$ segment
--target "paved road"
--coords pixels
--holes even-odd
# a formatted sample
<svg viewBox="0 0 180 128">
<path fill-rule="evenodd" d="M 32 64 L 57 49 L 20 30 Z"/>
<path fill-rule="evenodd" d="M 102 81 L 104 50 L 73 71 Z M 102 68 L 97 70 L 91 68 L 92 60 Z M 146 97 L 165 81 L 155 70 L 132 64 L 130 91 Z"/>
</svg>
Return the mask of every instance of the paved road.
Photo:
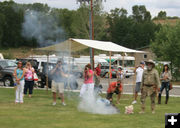
<svg viewBox="0 0 180 128">
<path fill-rule="evenodd" d="M 135 85 L 134 80 L 135 82 L 134 77 L 131 77 L 129 78 L 124 79 L 123 84 L 124 82 L 123 87 L 123 93 L 126 94 L 133 94 L 133 92 Z M 173 86 L 173 88 L 170 92 L 170 96 L 175 96 L 180 97 L 180 86 Z M 102 83 L 103 87 L 102 91 L 106 92 L 108 87 L 109 80 L 106 78 L 102 78 L 101 81 L 101 85 Z M 78 90 L 80 90 L 81 86 L 83 83 L 83 79 L 78 79 L 77 81 L 79 85 Z M 111 83 L 113 81 L 116 81 L 116 79 L 111 79 Z M 0 81 L 0 86 L 3 87 L 2 81 L 1 83 Z M 164 89 L 163 94 L 165 94 L 165 90 Z"/>
<path fill-rule="evenodd" d="M 133 81 L 135 81 L 134 77 L 129 77 L 131 78 L 125 78 L 123 82 L 124 83 L 123 86 L 123 93 L 128 94 L 132 94 L 135 86 L 135 82 Z M 170 92 L 170 96 L 176 96 L 180 97 L 180 86 L 173 86 L 173 88 Z M 107 91 L 109 80 L 106 78 L 102 78 L 101 81 L 102 86 L 103 84 L 103 89 L 102 89 L 103 91 Z M 83 79 L 78 79 L 78 84 L 80 85 L 78 89 L 80 89 L 81 86 L 83 82 Z M 116 79 L 111 79 L 111 83 L 113 81 L 116 81 Z M 165 89 L 163 92 L 163 96 L 165 93 Z"/>
</svg>

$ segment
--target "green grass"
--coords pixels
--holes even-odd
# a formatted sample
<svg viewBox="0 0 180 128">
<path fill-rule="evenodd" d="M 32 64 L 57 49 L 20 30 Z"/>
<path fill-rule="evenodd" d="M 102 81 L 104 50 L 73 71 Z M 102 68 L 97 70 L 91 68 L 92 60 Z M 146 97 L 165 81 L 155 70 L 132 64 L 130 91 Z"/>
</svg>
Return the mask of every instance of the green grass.
<svg viewBox="0 0 180 128">
<path fill-rule="evenodd" d="M 121 110 L 120 114 L 110 115 L 104 115 L 94 114 L 83 112 L 78 111 L 77 107 L 78 105 L 78 93 L 74 93 L 66 92 L 65 94 L 67 106 L 61 106 L 59 99 L 56 106 L 52 106 L 52 98 L 50 90 L 48 94 L 43 90 L 34 90 L 33 98 L 24 97 L 24 104 L 14 104 L 14 100 L 15 96 L 14 93 L 14 89 L 0 88 L 0 127 L 3 128 L 165 128 L 165 113 L 175 113 L 180 112 L 180 98 L 171 97 L 168 105 L 164 105 L 164 96 L 162 99 L 162 105 L 156 105 L 156 114 L 152 114 L 150 110 L 150 101 L 147 97 L 146 106 L 146 113 L 142 115 L 138 113 L 140 110 L 140 106 L 139 101 L 134 107 L 134 114 L 130 115 L 124 114 L 124 107 L 128 105 L 132 102 L 132 95 L 122 95 L 120 102 L 120 104 L 116 106 Z"/>
</svg>

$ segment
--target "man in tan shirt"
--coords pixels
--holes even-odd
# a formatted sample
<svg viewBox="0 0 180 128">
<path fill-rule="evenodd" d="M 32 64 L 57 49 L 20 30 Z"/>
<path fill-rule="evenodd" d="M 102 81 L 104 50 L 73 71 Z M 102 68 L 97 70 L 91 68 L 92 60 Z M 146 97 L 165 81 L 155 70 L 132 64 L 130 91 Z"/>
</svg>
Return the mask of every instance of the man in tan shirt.
<svg viewBox="0 0 180 128">
<path fill-rule="evenodd" d="M 148 69 L 143 72 L 141 87 L 141 101 L 142 105 L 141 108 L 141 112 L 138 113 L 144 113 L 145 107 L 145 100 L 147 96 L 150 96 L 151 98 L 151 107 L 153 115 L 155 112 L 155 99 L 157 91 L 158 89 L 159 91 L 160 85 L 160 81 L 158 72 L 155 68 L 155 65 L 153 61 L 151 60 L 147 61 L 146 62 L 147 68 Z"/>
</svg>

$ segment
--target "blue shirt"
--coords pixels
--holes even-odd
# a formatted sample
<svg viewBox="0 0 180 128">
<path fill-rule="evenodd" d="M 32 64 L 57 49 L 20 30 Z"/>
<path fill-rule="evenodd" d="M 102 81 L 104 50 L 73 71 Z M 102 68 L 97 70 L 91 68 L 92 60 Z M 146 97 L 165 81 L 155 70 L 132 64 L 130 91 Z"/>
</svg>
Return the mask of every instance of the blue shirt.
<svg viewBox="0 0 180 128">
<path fill-rule="evenodd" d="M 17 70 L 16 68 L 16 74 L 18 79 L 20 79 L 21 78 L 23 74 L 23 70 L 18 68 Z M 24 80 L 24 76 L 23 78 L 20 80 Z"/>
</svg>

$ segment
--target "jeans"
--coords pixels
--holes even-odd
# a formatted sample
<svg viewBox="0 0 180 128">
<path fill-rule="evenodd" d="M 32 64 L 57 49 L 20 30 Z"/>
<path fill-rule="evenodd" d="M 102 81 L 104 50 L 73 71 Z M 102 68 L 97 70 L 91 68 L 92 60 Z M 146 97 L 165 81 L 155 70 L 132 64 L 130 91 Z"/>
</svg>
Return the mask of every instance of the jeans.
<svg viewBox="0 0 180 128">
<path fill-rule="evenodd" d="M 165 87 L 166 93 L 166 99 L 170 98 L 169 97 L 169 86 L 170 88 L 169 82 L 162 82 L 162 84 L 160 89 L 160 93 L 161 95 Z"/>
<path fill-rule="evenodd" d="M 32 94 L 33 92 L 34 81 L 27 81 L 25 80 L 24 94 L 27 94 L 27 90 L 29 89 L 29 94 Z"/>
</svg>

